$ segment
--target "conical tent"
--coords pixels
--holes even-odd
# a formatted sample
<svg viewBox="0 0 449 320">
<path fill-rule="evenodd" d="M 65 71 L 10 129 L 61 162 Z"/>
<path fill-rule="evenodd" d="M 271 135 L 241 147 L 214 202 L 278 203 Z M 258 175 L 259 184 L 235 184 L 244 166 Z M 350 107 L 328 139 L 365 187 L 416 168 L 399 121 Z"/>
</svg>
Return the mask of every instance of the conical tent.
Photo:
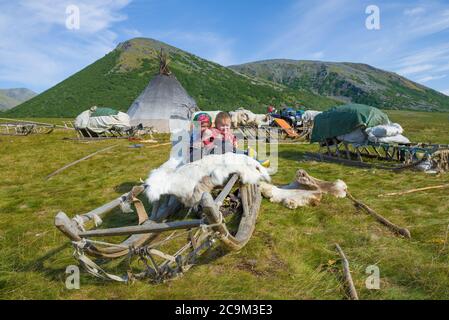
<svg viewBox="0 0 449 320">
<path fill-rule="evenodd" d="M 137 98 L 128 110 L 132 125 L 137 125 L 141 123 L 145 126 L 151 126 L 158 131 L 167 133 L 179 129 L 185 129 L 187 121 L 190 121 L 193 113 L 197 108 L 195 100 L 189 95 L 176 78 L 168 69 L 167 64 L 168 64 L 167 57 L 161 52 L 160 58 L 161 62 L 160 74 L 153 78 L 141 95 Z"/>
</svg>

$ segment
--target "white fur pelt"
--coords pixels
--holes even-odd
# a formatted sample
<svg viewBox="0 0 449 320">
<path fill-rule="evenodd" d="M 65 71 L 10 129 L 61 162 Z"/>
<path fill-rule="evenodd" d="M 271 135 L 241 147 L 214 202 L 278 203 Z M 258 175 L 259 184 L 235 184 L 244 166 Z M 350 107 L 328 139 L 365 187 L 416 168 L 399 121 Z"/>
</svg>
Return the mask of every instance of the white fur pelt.
<svg viewBox="0 0 449 320">
<path fill-rule="evenodd" d="M 341 179 L 334 182 L 329 182 L 317 179 L 307 174 L 307 172 L 303 170 L 298 170 L 295 179 L 291 184 L 281 187 L 277 187 L 268 183 L 263 182 L 260 184 L 262 195 L 270 200 L 270 202 L 283 204 L 286 207 L 290 209 L 295 209 L 299 207 L 311 205 L 317 205 L 321 200 L 323 194 L 330 194 L 336 197 L 341 198 L 346 197 L 347 186 Z"/>
<path fill-rule="evenodd" d="M 235 111 L 229 112 L 229 113 L 231 117 L 232 126 L 233 128 L 237 128 L 240 126 L 253 126 L 258 127 L 267 123 L 269 119 L 267 115 L 263 114 L 256 114 L 249 110 L 247 110 L 243 108 L 240 108 Z"/>
<path fill-rule="evenodd" d="M 179 166 L 180 162 L 179 159 L 171 159 L 159 168 L 152 171 L 149 177 L 145 182 L 147 186 L 146 194 L 151 203 L 157 201 L 164 195 L 175 195 L 186 207 L 193 207 L 199 203 L 204 192 L 209 192 L 216 187 L 222 186 L 230 176 L 232 174 L 238 174 L 242 183 L 247 184 L 256 184 L 262 181 L 271 181 L 266 168 L 262 167 L 257 161 L 243 154 L 226 153 L 222 155 L 209 155 L 200 160 L 194 162 Z"/>
<path fill-rule="evenodd" d="M 315 117 L 323 112 L 318 111 L 308 110 L 306 111 L 305 111 L 302 117 L 303 121 L 306 122 L 313 122 Z"/>
</svg>

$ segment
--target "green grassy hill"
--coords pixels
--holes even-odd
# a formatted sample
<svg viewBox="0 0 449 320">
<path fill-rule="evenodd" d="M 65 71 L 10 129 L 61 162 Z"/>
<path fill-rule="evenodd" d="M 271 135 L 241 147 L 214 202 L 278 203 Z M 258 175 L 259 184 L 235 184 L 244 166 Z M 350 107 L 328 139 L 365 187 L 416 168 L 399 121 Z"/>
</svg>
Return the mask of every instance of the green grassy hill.
<svg viewBox="0 0 449 320">
<path fill-rule="evenodd" d="M 394 73 L 381 70 L 365 64 L 286 60 L 268 60 L 229 67 L 241 73 L 262 78 L 277 83 L 285 85 L 294 90 L 309 90 L 319 95 L 341 100 L 371 105 L 382 109 L 402 109 L 426 111 L 449 111 L 449 97 L 441 93 L 409 80 Z"/>
<path fill-rule="evenodd" d="M 229 69 L 163 43 L 151 39 L 137 38 L 121 44 L 114 50 L 99 60 L 31 100 L 6 113 L 11 116 L 54 117 L 72 117 L 94 105 L 103 106 L 109 106 L 126 112 L 133 101 L 144 89 L 154 75 L 158 72 L 159 64 L 157 55 L 161 47 L 170 54 L 171 61 L 170 68 L 191 96 L 195 98 L 200 108 L 205 110 L 216 109 L 231 110 L 242 105 L 256 111 L 261 111 L 269 104 L 295 104 L 299 102 L 307 107 L 320 109 L 335 105 L 336 101 L 328 98 L 322 97 L 305 90 L 292 90 L 283 85 L 272 83 L 268 81 L 237 73 Z"/>
</svg>

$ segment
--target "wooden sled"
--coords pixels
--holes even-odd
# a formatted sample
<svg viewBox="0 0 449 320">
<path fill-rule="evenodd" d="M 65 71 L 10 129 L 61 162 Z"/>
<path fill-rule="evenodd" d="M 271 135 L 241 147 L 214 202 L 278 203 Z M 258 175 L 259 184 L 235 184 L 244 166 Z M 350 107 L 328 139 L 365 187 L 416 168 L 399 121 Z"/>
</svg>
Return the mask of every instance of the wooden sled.
<svg viewBox="0 0 449 320">
<path fill-rule="evenodd" d="M 226 249 L 236 251 L 244 247 L 253 234 L 261 202 L 261 195 L 257 185 L 244 185 L 239 182 L 239 176 L 235 174 L 231 176 L 225 186 L 211 193 L 204 193 L 199 208 L 184 208 L 174 196 L 167 196 L 156 203 L 152 204 L 151 214 L 148 216 L 142 201 L 137 197 L 145 191 L 145 186 L 134 187 L 132 191 L 94 210 L 71 219 L 63 212 L 59 212 L 55 218 L 55 226 L 72 241 L 75 248 L 75 256 L 90 274 L 100 278 L 125 282 L 135 279 L 148 278 L 155 282 L 159 282 L 175 278 L 196 264 L 201 255 L 213 246 L 217 239 Z M 85 230 L 84 224 L 92 220 L 98 225 L 107 214 L 124 204 L 133 204 L 138 217 L 138 225 L 113 228 Z M 128 272 L 126 276 L 119 277 L 106 272 L 90 258 L 99 258 L 111 261 L 121 258 L 128 262 Z M 144 270 L 137 273 L 131 271 L 135 259 L 144 264 Z M 112 241 L 121 236 L 128 236 L 120 242 Z M 99 237 L 102 241 L 94 240 Z"/>
<path fill-rule="evenodd" d="M 154 131 L 152 127 L 143 127 L 141 128 L 137 127 L 133 127 L 129 130 L 124 131 L 111 129 L 112 130 L 106 130 L 101 133 L 96 133 L 88 129 L 84 129 L 76 128 L 73 122 L 69 121 L 65 121 L 64 126 L 68 129 L 73 129 L 76 133 L 76 138 L 64 138 L 64 140 L 81 141 L 93 141 L 112 140 L 127 139 L 138 138 L 148 134 L 152 138 Z"/>
<path fill-rule="evenodd" d="M 23 122 L 11 122 L 9 123 L 0 123 L 0 135 L 19 136 L 27 136 L 31 134 L 49 134 L 55 130 L 55 126 L 51 125 L 43 125 L 31 123 Z"/>
<path fill-rule="evenodd" d="M 341 142 L 334 139 L 328 139 L 320 143 L 320 149 L 318 153 L 306 153 L 307 158 L 319 161 L 325 161 L 365 168 L 374 168 L 397 171 L 408 169 L 417 169 L 422 164 L 427 163 L 431 168 L 430 170 L 437 172 L 445 172 L 449 171 L 449 145 L 431 144 L 425 144 L 421 143 L 415 144 L 402 144 L 370 143 L 360 146 L 345 142 Z"/>
<path fill-rule="evenodd" d="M 260 141 L 261 140 L 267 143 L 280 143 L 305 142 L 310 140 L 311 132 L 311 127 L 305 126 L 300 127 L 295 129 L 291 128 L 286 131 L 285 128 L 280 127 L 276 126 L 262 126 L 258 127 L 250 126 L 241 126 L 235 129 L 234 129 L 236 134 L 241 135 L 244 139 Z M 276 119 L 279 120 L 284 121 L 287 126 L 289 125 L 285 121 L 281 119 Z"/>
</svg>

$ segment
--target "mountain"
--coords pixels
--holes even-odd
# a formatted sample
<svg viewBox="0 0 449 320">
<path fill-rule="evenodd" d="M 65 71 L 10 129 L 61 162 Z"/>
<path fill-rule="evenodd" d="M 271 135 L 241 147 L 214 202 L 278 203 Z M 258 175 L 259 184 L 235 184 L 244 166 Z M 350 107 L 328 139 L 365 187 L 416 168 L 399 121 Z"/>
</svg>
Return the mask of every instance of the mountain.
<svg viewBox="0 0 449 320">
<path fill-rule="evenodd" d="M 13 89 L 0 89 L 0 111 L 7 110 L 12 108 L 32 98 L 38 94 L 28 89 L 24 88 L 15 88 Z"/>
<path fill-rule="evenodd" d="M 201 109 L 208 110 L 218 109 L 231 110 L 241 106 L 260 112 L 269 104 L 280 105 L 284 103 L 292 105 L 299 103 L 307 107 L 321 109 L 335 105 L 337 101 L 326 97 L 322 97 L 307 90 L 297 89 L 293 90 L 284 85 L 238 73 L 232 70 L 161 42 L 152 39 L 136 38 L 120 44 L 112 52 L 43 93 L 7 112 L 10 116 L 63 117 L 73 117 L 94 105 L 101 106 L 108 106 L 123 111 L 127 111 L 129 107 L 144 89 L 148 83 L 159 71 L 158 53 L 162 47 L 169 54 L 171 61 L 169 67 L 190 95 L 194 98 Z"/>
<path fill-rule="evenodd" d="M 409 80 L 392 72 L 381 70 L 365 64 L 291 60 L 267 60 L 229 67 L 234 70 L 246 75 L 260 78 L 284 85 L 294 90 L 309 90 L 316 94 L 346 102 L 352 102 L 366 104 L 385 109 L 402 109 L 432 111 L 449 111 L 449 97 L 441 93 Z"/>
</svg>

